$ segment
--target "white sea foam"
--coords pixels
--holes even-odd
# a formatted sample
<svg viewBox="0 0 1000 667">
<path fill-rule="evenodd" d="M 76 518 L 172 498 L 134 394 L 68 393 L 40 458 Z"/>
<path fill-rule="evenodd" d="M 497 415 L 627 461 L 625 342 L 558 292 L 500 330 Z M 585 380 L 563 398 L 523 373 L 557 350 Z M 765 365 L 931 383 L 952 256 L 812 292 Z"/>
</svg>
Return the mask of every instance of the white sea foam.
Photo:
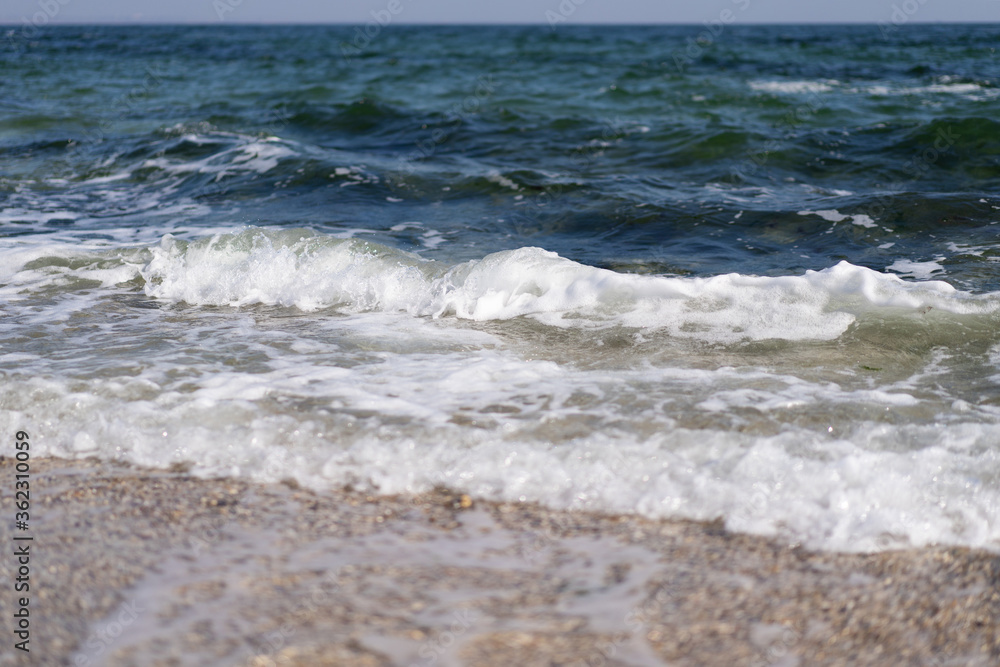
<svg viewBox="0 0 1000 667">
<path fill-rule="evenodd" d="M 1000 369 L 1000 353 L 979 354 L 973 382 L 936 326 L 994 332 L 998 297 L 960 292 L 942 281 L 913 282 L 846 263 L 796 276 L 684 278 L 621 274 L 579 264 L 537 248 L 523 248 L 452 266 L 356 239 L 341 239 L 306 231 L 246 229 L 188 242 L 169 236 L 151 248 L 102 239 L 82 244 L 58 235 L 0 239 L 0 290 L 5 316 L 0 323 L 0 430 L 29 429 L 39 455 L 94 456 L 162 467 L 185 461 L 199 475 L 235 475 L 269 482 L 289 478 L 318 489 L 348 483 L 386 493 L 424 490 L 441 483 L 480 497 L 539 501 L 553 506 L 708 519 L 723 516 L 729 528 L 773 535 L 817 548 L 860 550 L 940 542 L 1000 549 L 1000 453 L 1000 413 L 972 394 L 952 394 L 951 387 L 984 386 Z M 407 222 L 395 231 L 423 233 L 423 226 Z M 685 361 L 690 352 L 705 349 L 701 360 Z"/>
<path fill-rule="evenodd" d="M 186 380 L 187 390 L 179 392 L 159 369 L 120 379 L 64 383 L 38 378 L 9 383 L 0 390 L 0 428 L 30 428 L 39 454 L 112 458 L 158 467 L 193 461 L 195 474 L 242 476 L 269 482 L 289 478 L 319 489 L 347 483 L 385 493 L 416 492 L 441 484 L 487 498 L 540 501 L 552 506 L 702 519 L 723 516 L 731 529 L 773 535 L 814 547 L 853 551 L 942 542 L 1000 549 L 998 520 L 1000 462 L 993 446 L 1000 436 L 997 424 L 905 425 L 831 422 L 830 430 L 789 426 L 770 436 L 735 429 L 687 427 L 663 408 L 689 391 L 704 396 L 716 393 L 734 406 L 748 402 L 764 412 L 788 407 L 780 395 L 717 392 L 720 386 L 761 381 L 729 369 L 710 371 L 649 370 L 626 372 L 585 371 L 489 349 L 474 335 L 464 342 L 480 348 L 478 353 L 388 355 L 352 368 L 311 364 L 291 353 L 270 360 L 267 372 L 220 371 Z M 913 404 L 904 394 L 844 392 L 835 387 L 793 381 L 784 389 L 818 404 L 880 401 L 885 407 Z M 249 323 L 239 335 L 251 341 L 261 334 Z M 402 327 L 412 338 L 429 332 Z M 645 387 L 660 387 L 650 396 L 642 394 Z M 716 409 L 690 405 L 688 412 Z"/>
<path fill-rule="evenodd" d="M 945 269 L 939 262 L 934 260 L 921 262 L 905 259 L 898 259 L 888 266 L 887 270 L 894 271 L 903 276 L 911 277 L 923 280 L 929 279 L 936 274 L 941 275 L 945 273 Z"/>
<path fill-rule="evenodd" d="M 721 343 L 762 339 L 825 340 L 839 337 L 861 312 L 889 308 L 916 311 L 930 306 L 948 312 L 969 314 L 995 312 L 999 304 L 995 298 L 969 296 L 942 282 L 911 283 L 844 262 L 823 271 L 809 271 L 800 276 L 760 277 L 733 274 L 704 278 L 677 278 L 628 275 L 578 264 L 536 247 L 500 252 L 450 268 L 375 243 L 336 240 L 299 231 L 268 232 L 253 229 L 187 244 L 167 236 L 152 252 L 153 259 L 141 270 L 149 296 L 201 305 L 242 305 L 258 303 L 294 306 L 307 311 L 336 306 L 351 313 L 372 310 L 405 311 L 418 316 L 450 316 L 479 321 L 508 319 L 525 316 L 559 327 L 602 327 L 618 325 L 661 331 L 677 336 Z"/>
<path fill-rule="evenodd" d="M 835 85 L 839 85 L 838 81 L 806 81 L 750 81 L 749 85 L 751 89 L 764 92 L 785 94 L 820 93 L 831 91 Z"/>
<path fill-rule="evenodd" d="M 265 173 L 275 168 L 282 159 L 295 155 L 295 150 L 275 139 L 261 139 L 261 140 L 238 144 L 224 149 L 208 157 L 198 160 L 177 161 L 167 157 L 148 159 L 142 163 L 141 168 L 155 168 L 171 174 L 179 174 L 196 172 L 214 174 L 216 180 L 241 172 Z"/>
<path fill-rule="evenodd" d="M 798 215 L 816 215 L 830 222 L 839 222 L 850 219 L 853 224 L 868 228 L 873 228 L 877 225 L 870 216 L 863 214 L 845 215 L 834 209 L 828 210 L 818 210 L 814 211 L 808 210 L 799 211 Z"/>
<path fill-rule="evenodd" d="M 955 82 L 943 77 L 939 82 L 928 85 L 902 85 L 898 83 L 891 83 L 868 85 L 849 89 L 845 92 L 865 93 L 869 95 L 878 96 L 938 95 L 956 95 L 972 100 L 981 100 L 993 98 L 1000 94 L 1000 90 L 984 87 L 980 84 L 969 82 Z"/>
<path fill-rule="evenodd" d="M 488 181 L 495 183 L 513 190 L 520 190 L 520 187 L 512 180 L 504 176 L 498 170 L 494 170 L 487 173 L 486 177 Z"/>
</svg>

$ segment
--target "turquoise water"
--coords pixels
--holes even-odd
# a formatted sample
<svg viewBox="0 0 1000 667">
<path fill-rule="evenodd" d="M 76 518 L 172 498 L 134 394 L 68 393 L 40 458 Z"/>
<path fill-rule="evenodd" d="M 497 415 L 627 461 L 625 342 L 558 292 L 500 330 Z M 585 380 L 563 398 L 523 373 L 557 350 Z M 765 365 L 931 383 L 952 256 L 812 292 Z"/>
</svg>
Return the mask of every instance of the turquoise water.
<svg viewBox="0 0 1000 667">
<path fill-rule="evenodd" d="M 352 27 L 56 27 L 26 39 L 17 27 L 0 34 L 0 422 L 29 430 L 46 454 L 116 458 L 157 466 L 189 462 L 198 473 L 296 480 L 320 488 L 349 483 L 392 493 L 443 484 L 484 497 L 522 498 L 561 506 L 726 520 L 733 529 L 775 534 L 823 548 L 866 550 L 939 541 L 996 548 L 1000 542 L 1000 333 L 997 224 L 1000 218 L 1000 25 L 903 26 L 887 35 L 874 26 L 729 26 L 709 39 L 693 27 L 389 27 L 365 44 Z"/>
</svg>

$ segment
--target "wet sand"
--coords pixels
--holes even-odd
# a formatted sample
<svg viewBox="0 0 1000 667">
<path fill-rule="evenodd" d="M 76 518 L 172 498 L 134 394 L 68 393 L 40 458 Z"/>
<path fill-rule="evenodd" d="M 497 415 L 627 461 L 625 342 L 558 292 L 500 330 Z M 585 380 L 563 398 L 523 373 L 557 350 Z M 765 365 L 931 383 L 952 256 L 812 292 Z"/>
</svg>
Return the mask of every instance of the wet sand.
<svg viewBox="0 0 1000 667">
<path fill-rule="evenodd" d="M 864 555 L 816 553 L 765 538 L 729 533 L 719 524 L 547 510 L 536 505 L 482 502 L 444 490 L 408 497 L 376 497 L 348 490 L 314 493 L 289 484 L 261 485 L 230 479 L 206 480 L 175 472 L 145 470 L 108 462 L 38 459 L 31 461 L 31 654 L 15 651 L 10 619 L 13 608 L 13 460 L 1 460 L 4 558 L 0 558 L 4 627 L 0 665 L 327 665 L 332 666 L 737 665 L 934 665 L 1000 665 L 1000 555 L 961 548 L 923 548 Z"/>
</svg>

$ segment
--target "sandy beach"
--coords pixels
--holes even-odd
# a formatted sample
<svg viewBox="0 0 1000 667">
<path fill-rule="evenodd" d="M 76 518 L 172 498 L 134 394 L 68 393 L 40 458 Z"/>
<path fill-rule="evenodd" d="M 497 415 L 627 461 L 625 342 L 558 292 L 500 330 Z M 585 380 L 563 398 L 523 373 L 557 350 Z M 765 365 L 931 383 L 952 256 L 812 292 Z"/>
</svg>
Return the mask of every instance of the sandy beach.
<svg viewBox="0 0 1000 667">
<path fill-rule="evenodd" d="M 315 493 L 290 484 L 259 485 L 231 479 L 203 480 L 183 473 L 141 469 L 95 460 L 32 460 L 31 655 L 15 650 L 9 618 L 14 594 L 6 582 L 2 599 L 7 629 L 0 652 L 2 665 L 335 665 L 339 666 L 564 665 L 1000 665 L 1000 556 L 962 548 L 927 548 L 862 555 L 815 553 L 760 537 L 732 534 L 717 524 L 546 510 L 535 505 L 483 502 L 444 490 L 408 497 L 377 497 L 349 490 Z M 3 541 L 12 545 L 13 485 L 3 484 Z M 10 554 L 0 561 L 3 580 L 11 583 L 17 566 Z M 13 460 L 6 457 L 0 465 L 5 480 L 14 477 Z"/>
</svg>

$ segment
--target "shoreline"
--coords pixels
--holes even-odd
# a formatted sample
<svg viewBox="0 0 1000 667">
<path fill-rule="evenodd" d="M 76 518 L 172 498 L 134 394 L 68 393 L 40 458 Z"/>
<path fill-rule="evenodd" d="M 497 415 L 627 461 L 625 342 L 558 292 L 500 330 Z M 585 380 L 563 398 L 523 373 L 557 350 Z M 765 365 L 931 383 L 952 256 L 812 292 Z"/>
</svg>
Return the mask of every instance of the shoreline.
<svg viewBox="0 0 1000 667">
<path fill-rule="evenodd" d="M 764 537 L 730 533 L 721 524 L 546 509 L 535 504 L 480 501 L 441 489 L 413 496 L 374 496 L 344 489 L 319 493 L 283 484 L 266 485 L 231 479 L 201 479 L 179 472 L 144 469 L 112 462 L 42 458 L 32 459 L 31 655 L 14 650 L 11 630 L 0 645 L 0 665 L 425 665 L 782 665 L 994 665 L 1000 663 L 1000 555 L 959 547 L 926 547 L 867 554 L 813 552 Z M 3 540 L 12 545 L 13 484 L 2 484 Z M 14 558 L 0 559 L 3 580 L 13 581 Z M 13 480 L 14 459 L 0 459 L 0 475 Z M 15 609 L 12 586 L 4 586 L 3 609 Z"/>
</svg>

